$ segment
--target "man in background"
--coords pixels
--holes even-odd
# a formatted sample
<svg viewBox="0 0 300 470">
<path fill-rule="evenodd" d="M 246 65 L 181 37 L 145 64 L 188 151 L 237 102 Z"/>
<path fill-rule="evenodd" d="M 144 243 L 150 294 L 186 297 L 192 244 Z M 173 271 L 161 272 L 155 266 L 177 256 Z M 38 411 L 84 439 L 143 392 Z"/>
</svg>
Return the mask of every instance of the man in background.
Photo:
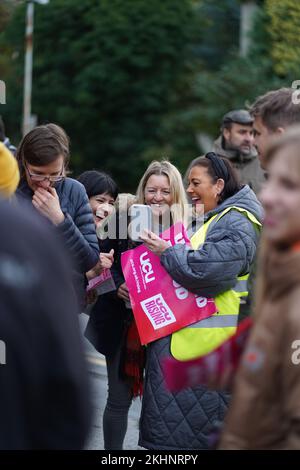
<svg viewBox="0 0 300 470">
<path fill-rule="evenodd" d="M 264 180 L 264 175 L 257 157 L 257 152 L 254 146 L 253 125 L 254 118 L 250 115 L 248 110 L 232 110 L 223 116 L 221 128 L 221 135 L 214 143 L 212 151 L 224 157 L 229 159 L 238 172 L 242 184 L 248 184 L 256 193 L 259 191 Z"/>
</svg>

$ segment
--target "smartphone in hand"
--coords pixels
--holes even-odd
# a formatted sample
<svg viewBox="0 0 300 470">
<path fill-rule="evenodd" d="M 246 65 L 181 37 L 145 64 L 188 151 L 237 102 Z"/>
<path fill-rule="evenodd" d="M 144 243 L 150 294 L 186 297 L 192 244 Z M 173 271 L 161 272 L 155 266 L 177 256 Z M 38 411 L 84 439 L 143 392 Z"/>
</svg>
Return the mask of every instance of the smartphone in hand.
<svg viewBox="0 0 300 470">
<path fill-rule="evenodd" d="M 134 241 L 138 242 L 142 242 L 140 236 L 145 229 L 152 231 L 152 214 L 151 207 L 147 205 L 139 204 L 133 204 L 129 209 L 128 213 L 130 217 L 130 222 L 128 228 L 128 234 L 130 238 Z"/>
</svg>

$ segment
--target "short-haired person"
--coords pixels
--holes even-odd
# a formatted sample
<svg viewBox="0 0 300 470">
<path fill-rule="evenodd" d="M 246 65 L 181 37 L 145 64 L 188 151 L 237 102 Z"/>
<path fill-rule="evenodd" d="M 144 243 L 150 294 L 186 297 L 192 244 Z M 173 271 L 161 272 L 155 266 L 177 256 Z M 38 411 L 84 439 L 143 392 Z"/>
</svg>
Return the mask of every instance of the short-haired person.
<svg viewBox="0 0 300 470">
<path fill-rule="evenodd" d="M 274 137 L 279 136 L 287 130 L 287 128 L 293 125 L 300 124 L 300 104 L 293 99 L 294 89 L 288 88 L 282 88 L 270 91 L 263 95 L 258 97 L 252 105 L 249 111 L 254 120 L 253 124 L 254 138 L 254 142 L 257 149 L 262 169 L 265 169 L 265 156 L 268 147 Z"/>
<path fill-rule="evenodd" d="M 223 449 L 300 449 L 300 389 L 299 356 L 300 321 L 299 311 L 300 297 L 300 127 L 296 128 L 289 130 L 275 142 L 264 155 L 264 164 L 268 174 L 268 179 L 260 195 L 265 211 L 264 224 L 258 263 L 259 268 L 258 272 L 254 322 L 250 336 L 234 381 L 233 398 L 225 423 L 224 430 L 219 447 Z"/>
<path fill-rule="evenodd" d="M 300 104 L 293 100 L 294 89 L 288 88 L 282 88 L 270 91 L 258 97 L 252 105 L 249 111 L 254 120 L 253 124 L 254 142 L 258 152 L 258 156 L 262 170 L 266 170 L 265 157 L 267 151 L 270 144 L 274 138 L 279 136 L 285 132 L 291 125 L 300 124 Z M 249 280 L 248 285 L 249 296 L 247 301 L 248 305 L 251 305 L 255 285 L 256 267 L 256 263 L 254 263 L 252 269 Z M 264 176 L 267 177 L 266 171 Z"/>
<path fill-rule="evenodd" d="M 111 177 L 106 173 L 95 170 L 87 170 L 78 177 L 78 181 L 84 186 L 87 193 L 92 211 L 96 229 L 104 225 L 113 212 L 114 212 L 116 199 L 118 195 L 118 189 L 117 185 Z M 101 240 L 98 236 L 98 239 L 100 254 L 98 263 L 87 274 L 88 281 L 101 273 L 105 269 L 110 269 L 113 261 L 113 249 L 109 249 L 109 239 Z"/>
<path fill-rule="evenodd" d="M 223 116 L 221 127 L 221 134 L 218 139 L 214 142 L 213 151 L 229 160 L 237 171 L 242 184 L 248 184 L 257 194 L 264 180 L 264 175 L 261 169 L 257 156 L 257 152 L 254 146 L 253 127 L 253 123 L 254 119 L 247 110 L 240 109 L 230 111 Z"/>
<path fill-rule="evenodd" d="M 246 295 L 246 280 L 255 255 L 262 216 L 262 208 L 250 186 L 241 186 L 233 168 L 228 160 L 211 152 L 194 160 L 188 175 L 189 185 L 187 191 L 195 207 L 204 205 L 204 224 L 191 238 L 192 250 L 180 244 L 171 247 L 152 232 L 142 237 L 146 246 L 160 257 L 161 263 L 174 280 L 189 291 L 202 296 L 214 298 L 218 312 L 209 318 L 150 344 L 147 348 L 147 358 L 145 387 L 140 424 L 140 445 L 149 449 L 179 450 L 207 449 L 209 445 L 208 439 L 216 421 L 223 421 L 229 401 L 228 393 L 208 390 L 205 386 L 194 387 L 177 393 L 168 392 L 165 388 L 162 367 L 163 358 L 172 355 L 178 360 L 188 360 L 209 353 L 235 332 L 238 318 L 241 295 Z"/>
<path fill-rule="evenodd" d="M 69 140 L 64 130 L 56 124 L 49 124 L 36 127 L 23 138 L 17 150 L 17 157 L 21 173 L 21 180 L 16 193 L 18 201 L 33 206 L 36 211 L 50 223 L 55 226 L 63 241 L 66 251 L 69 255 L 74 268 L 74 285 L 78 298 L 80 310 L 85 306 L 86 273 L 97 264 L 99 256 L 98 242 L 91 209 L 85 189 L 79 182 L 66 176 L 69 157 Z"/>
</svg>

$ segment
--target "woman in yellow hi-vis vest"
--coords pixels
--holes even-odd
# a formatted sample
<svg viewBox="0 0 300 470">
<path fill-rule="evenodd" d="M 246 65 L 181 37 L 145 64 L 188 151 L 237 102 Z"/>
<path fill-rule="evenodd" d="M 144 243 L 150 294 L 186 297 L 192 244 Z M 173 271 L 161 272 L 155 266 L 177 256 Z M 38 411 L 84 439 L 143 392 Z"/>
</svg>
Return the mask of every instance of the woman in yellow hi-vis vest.
<svg viewBox="0 0 300 470">
<path fill-rule="evenodd" d="M 211 152 L 205 156 L 194 160 L 189 169 L 188 179 L 189 185 L 187 191 L 197 212 L 204 215 L 204 224 L 191 237 L 192 249 L 188 249 L 183 245 L 169 246 L 153 233 L 143 236 L 144 242 L 154 253 L 161 257 L 161 263 L 177 284 L 196 294 L 214 298 L 218 312 L 212 316 L 153 343 L 148 346 L 145 385 L 140 426 L 140 445 L 149 449 L 204 449 L 208 447 L 208 439 L 216 421 L 222 421 L 227 409 L 229 397 L 228 393 L 208 390 L 203 386 L 172 394 L 165 389 L 161 366 L 162 359 L 171 354 L 179 360 L 186 360 L 206 354 L 214 349 L 235 332 L 241 298 L 247 295 L 247 279 L 255 254 L 260 230 L 263 211 L 253 191 L 247 185 L 242 187 L 233 168 L 228 160 Z"/>
</svg>

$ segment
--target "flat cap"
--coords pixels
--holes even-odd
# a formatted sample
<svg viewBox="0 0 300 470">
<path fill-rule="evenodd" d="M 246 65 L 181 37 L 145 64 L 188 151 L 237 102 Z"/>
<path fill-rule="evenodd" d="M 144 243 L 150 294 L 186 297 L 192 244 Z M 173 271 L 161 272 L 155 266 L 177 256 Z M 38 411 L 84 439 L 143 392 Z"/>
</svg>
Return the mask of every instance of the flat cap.
<svg viewBox="0 0 300 470">
<path fill-rule="evenodd" d="M 233 110 L 227 113 L 223 116 L 222 123 L 223 125 L 229 123 L 235 123 L 247 125 L 253 124 L 254 119 L 247 110 L 239 109 L 241 110 Z"/>
</svg>

